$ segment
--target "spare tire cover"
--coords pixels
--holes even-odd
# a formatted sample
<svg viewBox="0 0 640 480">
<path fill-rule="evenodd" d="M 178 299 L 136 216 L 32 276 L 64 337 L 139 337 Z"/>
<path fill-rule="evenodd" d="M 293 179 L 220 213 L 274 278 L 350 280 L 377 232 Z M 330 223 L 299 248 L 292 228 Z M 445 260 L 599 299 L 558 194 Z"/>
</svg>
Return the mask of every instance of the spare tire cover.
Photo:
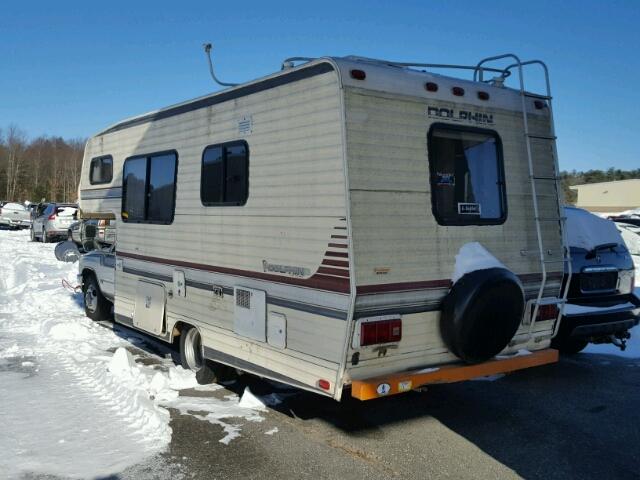
<svg viewBox="0 0 640 480">
<path fill-rule="evenodd" d="M 521 322 L 525 304 L 523 288 L 517 276 L 510 271 L 503 268 L 493 268 L 467 273 L 455 283 L 443 301 L 440 325 L 442 337 L 449 350 L 464 361 L 470 363 L 476 363 L 488 360 L 504 349 L 513 338 Z"/>
</svg>

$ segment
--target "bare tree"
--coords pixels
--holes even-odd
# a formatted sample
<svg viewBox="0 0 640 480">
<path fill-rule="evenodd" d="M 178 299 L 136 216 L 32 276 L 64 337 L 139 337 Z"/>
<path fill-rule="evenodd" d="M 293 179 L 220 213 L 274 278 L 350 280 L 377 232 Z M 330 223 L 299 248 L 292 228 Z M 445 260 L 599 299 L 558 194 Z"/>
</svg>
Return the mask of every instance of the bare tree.
<svg viewBox="0 0 640 480">
<path fill-rule="evenodd" d="M 14 123 L 8 126 L 5 142 L 6 156 L 6 195 L 7 199 L 15 199 L 16 195 L 16 190 L 18 186 L 18 181 L 21 173 L 21 169 L 26 145 L 26 134 L 18 128 Z"/>
</svg>

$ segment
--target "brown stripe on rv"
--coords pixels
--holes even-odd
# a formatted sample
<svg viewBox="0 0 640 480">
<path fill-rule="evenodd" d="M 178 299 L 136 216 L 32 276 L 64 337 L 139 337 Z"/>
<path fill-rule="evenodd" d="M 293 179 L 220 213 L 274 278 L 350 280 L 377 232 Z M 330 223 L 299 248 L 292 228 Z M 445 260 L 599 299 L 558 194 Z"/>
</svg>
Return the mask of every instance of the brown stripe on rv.
<svg viewBox="0 0 640 480">
<path fill-rule="evenodd" d="M 437 280 L 383 284 L 373 285 L 365 285 L 357 286 L 356 290 L 358 294 L 369 294 L 374 293 L 415 290 L 443 288 L 449 288 L 452 284 L 450 279 L 441 279 Z M 527 284 L 541 282 L 543 276 L 537 272 L 533 274 L 522 274 L 518 276 L 523 283 Z M 547 274 L 547 280 L 559 280 L 563 278 L 563 272 L 551 272 Z"/>
<path fill-rule="evenodd" d="M 317 271 L 317 273 L 333 275 L 349 278 L 349 270 L 340 269 L 327 267 L 320 267 Z"/>
<path fill-rule="evenodd" d="M 337 252 L 327 251 L 326 253 L 325 251 L 325 256 L 337 257 L 348 258 L 348 253 L 344 252 Z"/>
<path fill-rule="evenodd" d="M 445 288 L 449 288 L 451 285 L 451 281 L 447 279 L 448 280 L 437 280 L 414 282 L 407 282 L 387 284 L 370 285 L 356 286 L 357 293 L 362 294 L 366 294 L 397 291 L 416 290 L 424 289 Z"/>
<path fill-rule="evenodd" d="M 328 265 L 342 267 L 349 268 L 349 262 L 347 261 L 329 259 L 325 259 L 322 261 L 322 265 Z"/>
<path fill-rule="evenodd" d="M 350 284 L 347 278 L 334 277 L 316 273 L 307 279 L 287 277 L 261 272 L 250 271 L 224 267 L 201 264 L 177 260 L 146 256 L 127 252 L 117 251 L 117 255 L 122 257 L 174 266 L 178 266 L 217 273 L 233 275 L 264 280 L 316 289 L 331 291 L 342 293 L 350 293 Z"/>
<path fill-rule="evenodd" d="M 345 244 L 329 243 L 328 245 L 329 247 L 342 248 L 348 248 L 348 246 L 349 245 Z"/>
<path fill-rule="evenodd" d="M 345 235 L 331 235 L 331 238 L 334 239 L 345 239 L 345 241 L 348 237 Z"/>
</svg>

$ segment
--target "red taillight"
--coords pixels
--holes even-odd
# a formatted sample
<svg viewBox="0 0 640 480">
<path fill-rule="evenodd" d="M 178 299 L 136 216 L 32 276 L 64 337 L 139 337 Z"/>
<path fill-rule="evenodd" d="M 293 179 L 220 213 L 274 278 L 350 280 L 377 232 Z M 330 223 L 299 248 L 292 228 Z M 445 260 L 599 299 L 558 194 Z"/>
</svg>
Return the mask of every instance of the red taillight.
<svg viewBox="0 0 640 480">
<path fill-rule="evenodd" d="M 544 101 L 540 100 L 535 100 L 534 103 L 535 108 L 538 109 L 543 109 L 546 105 L 546 103 Z"/>
<path fill-rule="evenodd" d="M 549 320 L 556 319 L 559 313 L 557 304 L 548 304 L 546 305 L 540 305 L 538 309 L 538 321 Z"/>
<path fill-rule="evenodd" d="M 324 390 L 329 390 L 330 388 L 330 383 L 329 381 L 324 379 L 320 379 L 319 381 L 318 379 L 318 387 Z"/>
<path fill-rule="evenodd" d="M 396 342 L 400 341 L 402 336 L 402 323 L 400 318 L 395 319 L 367 322 L 362 322 L 361 327 L 360 346 Z"/>
<path fill-rule="evenodd" d="M 425 85 L 425 89 L 430 92 L 437 92 L 438 90 L 438 86 L 436 83 L 432 82 L 427 82 Z"/>
<path fill-rule="evenodd" d="M 48 220 L 54 220 L 56 219 L 56 215 L 55 213 L 51 213 L 53 214 L 49 215 Z"/>
<path fill-rule="evenodd" d="M 453 87 L 451 91 L 452 91 L 453 95 L 458 96 L 463 96 L 465 92 L 463 88 L 459 87 Z"/>
<path fill-rule="evenodd" d="M 366 75 L 365 71 L 357 69 L 352 69 L 350 72 L 351 77 L 358 80 L 365 80 L 366 76 Z"/>
<path fill-rule="evenodd" d="M 489 97 L 489 93 L 483 91 L 479 91 L 478 90 L 477 95 L 480 100 L 489 100 L 490 96 Z"/>
</svg>

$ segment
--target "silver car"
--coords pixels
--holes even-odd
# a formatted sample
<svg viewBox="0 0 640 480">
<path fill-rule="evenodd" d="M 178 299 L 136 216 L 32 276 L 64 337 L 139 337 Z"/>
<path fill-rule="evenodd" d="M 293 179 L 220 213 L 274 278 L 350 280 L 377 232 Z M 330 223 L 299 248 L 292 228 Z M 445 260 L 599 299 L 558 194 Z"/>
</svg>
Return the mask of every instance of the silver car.
<svg viewBox="0 0 640 480">
<path fill-rule="evenodd" d="M 5 203 L 0 209 L 0 225 L 6 226 L 10 228 L 29 228 L 31 224 L 30 210 L 21 204 L 15 203 Z"/>
<path fill-rule="evenodd" d="M 39 205 L 34 212 L 34 216 L 31 228 L 31 241 L 39 240 L 45 243 L 57 238 L 67 238 L 69 226 L 76 221 L 78 208 L 77 204 L 63 203 L 51 203 Z"/>
</svg>

